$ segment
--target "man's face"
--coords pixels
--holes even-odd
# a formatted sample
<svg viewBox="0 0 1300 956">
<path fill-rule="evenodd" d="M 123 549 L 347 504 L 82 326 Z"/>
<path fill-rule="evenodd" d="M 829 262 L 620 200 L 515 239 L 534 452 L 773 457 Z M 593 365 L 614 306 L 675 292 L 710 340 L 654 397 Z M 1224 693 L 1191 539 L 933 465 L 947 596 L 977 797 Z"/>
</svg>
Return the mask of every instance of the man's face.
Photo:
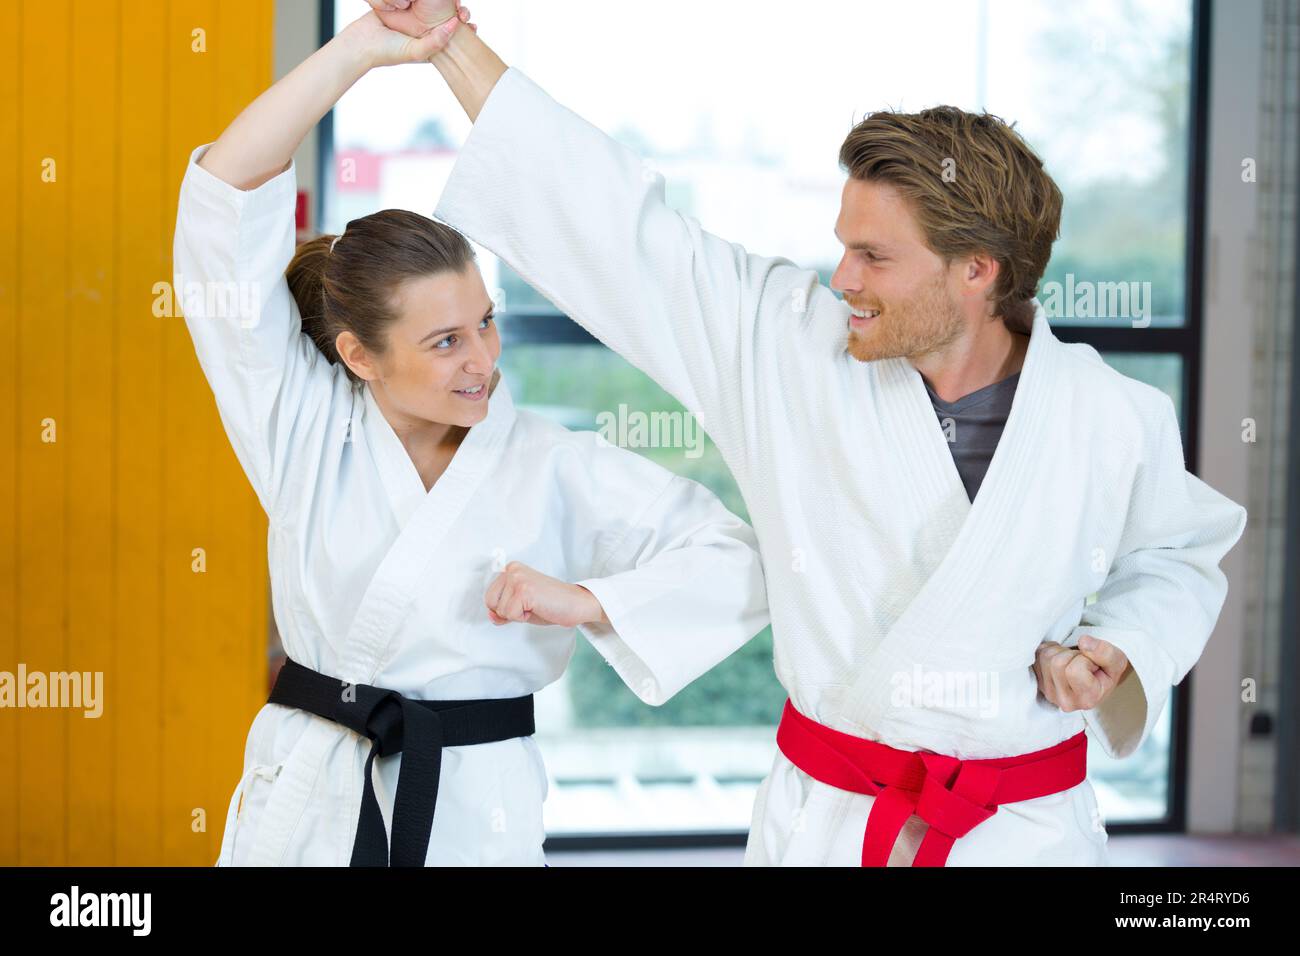
<svg viewBox="0 0 1300 956">
<path fill-rule="evenodd" d="M 890 184 L 848 179 L 843 189 L 841 209 L 834 232 L 846 250 L 830 282 L 855 312 L 851 318 L 847 351 L 860 362 L 899 357 L 915 359 L 943 350 L 961 336 L 967 324 L 950 283 L 950 268 L 927 246 L 909 203 Z"/>
</svg>

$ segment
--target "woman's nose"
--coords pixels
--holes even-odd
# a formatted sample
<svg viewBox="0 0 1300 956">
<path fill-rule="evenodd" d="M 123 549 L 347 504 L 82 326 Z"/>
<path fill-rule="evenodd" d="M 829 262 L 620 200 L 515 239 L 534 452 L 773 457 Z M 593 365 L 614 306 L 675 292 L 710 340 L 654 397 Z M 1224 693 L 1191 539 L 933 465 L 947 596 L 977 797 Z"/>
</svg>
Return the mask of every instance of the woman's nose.
<svg viewBox="0 0 1300 956">
<path fill-rule="evenodd" d="M 464 368 L 469 374 L 485 374 L 491 370 L 494 364 L 494 359 L 486 342 L 481 338 L 476 338 L 467 356 Z"/>
</svg>

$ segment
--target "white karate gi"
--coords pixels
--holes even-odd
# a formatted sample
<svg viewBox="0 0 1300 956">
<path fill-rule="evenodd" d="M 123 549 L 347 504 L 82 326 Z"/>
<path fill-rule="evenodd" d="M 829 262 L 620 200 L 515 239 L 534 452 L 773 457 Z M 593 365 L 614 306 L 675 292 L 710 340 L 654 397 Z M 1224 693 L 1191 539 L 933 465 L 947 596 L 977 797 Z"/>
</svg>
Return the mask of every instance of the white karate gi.
<svg viewBox="0 0 1300 956">
<path fill-rule="evenodd" d="M 275 617 L 287 655 L 306 666 L 350 682 L 378 685 L 420 699 L 510 698 L 538 691 L 558 678 L 576 648 L 572 629 L 490 623 L 483 596 L 494 575 L 512 559 L 593 591 L 613 625 L 580 629 L 641 699 L 657 705 L 741 646 L 768 623 L 762 571 L 752 530 L 703 487 L 586 432 L 578 434 L 514 406 L 506 380 L 497 383 L 485 420 L 471 428 L 447 469 L 429 491 L 367 388 L 352 386 L 341 366 L 331 365 L 301 331 L 301 320 L 283 275 L 295 249 L 293 166 L 254 190 L 242 191 L 195 164 L 207 147 L 195 149 L 181 189 L 174 248 L 177 294 L 185 297 L 187 324 L 234 449 L 269 517 L 268 555 Z M 269 704 L 260 709 L 248 736 L 243 777 L 231 797 L 219 864 L 346 865 L 351 856 L 370 741 L 332 722 L 300 710 Z M 541 864 L 546 773 L 534 739 L 517 738 L 483 745 L 445 748 L 428 864 Z M 386 822 L 390 822 L 401 754 L 378 760 L 377 791 Z M 247 308 L 222 307 L 217 291 L 236 303 L 242 290 Z"/>
<path fill-rule="evenodd" d="M 1114 758 L 1132 754 L 1153 727 L 1171 689 L 1198 659 L 1227 593 L 1218 562 L 1243 531 L 1245 511 L 1185 471 L 1175 410 L 1164 393 L 1115 372 L 1088 346 L 1057 341 L 1036 301 L 1030 346 L 1004 433 L 975 502 L 969 501 L 921 377 L 905 359 L 861 363 L 846 353 L 848 308 L 813 272 L 722 240 L 665 204 L 663 180 L 633 153 L 561 105 L 512 67 L 488 96 L 437 207 L 436 215 L 500 256 L 545 296 L 699 415 L 743 491 L 763 554 L 774 629 L 776 674 L 800 712 L 837 730 L 902 748 L 975 759 L 1025 754 L 1054 745 L 1085 728 Z M 871 798 L 816 782 L 779 753 L 757 796 L 745 860 L 747 864 L 859 864 Z M 1107 836 L 1087 781 L 1065 792 L 1004 806 L 954 845 L 947 865 L 1102 864 Z M 1082 632 L 1110 641 L 1127 655 L 1135 671 L 1093 712 L 1064 713 L 1039 695 L 1030 665 L 1044 639 L 1075 645 Z M 918 699 L 907 690 L 935 678 L 983 680 L 989 699 Z M 926 825 L 913 815 L 897 841 L 889 865 L 910 864 Z"/>
</svg>

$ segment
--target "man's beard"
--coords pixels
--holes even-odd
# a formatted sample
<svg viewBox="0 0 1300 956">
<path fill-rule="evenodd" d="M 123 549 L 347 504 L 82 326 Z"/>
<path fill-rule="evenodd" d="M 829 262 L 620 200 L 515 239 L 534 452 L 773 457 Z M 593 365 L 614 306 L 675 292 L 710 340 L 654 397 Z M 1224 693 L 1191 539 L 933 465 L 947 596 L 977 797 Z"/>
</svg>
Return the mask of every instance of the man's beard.
<svg viewBox="0 0 1300 956">
<path fill-rule="evenodd" d="M 901 357 L 913 360 L 944 349 L 959 338 L 964 328 L 964 321 L 960 312 L 947 295 L 943 279 L 939 277 L 908 302 L 884 306 L 845 296 L 845 300 L 850 306 L 861 309 L 883 308 L 881 312 L 864 330 L 850 328 L 846 349 L 853 358 L 864 362 Z"/>
</svg>

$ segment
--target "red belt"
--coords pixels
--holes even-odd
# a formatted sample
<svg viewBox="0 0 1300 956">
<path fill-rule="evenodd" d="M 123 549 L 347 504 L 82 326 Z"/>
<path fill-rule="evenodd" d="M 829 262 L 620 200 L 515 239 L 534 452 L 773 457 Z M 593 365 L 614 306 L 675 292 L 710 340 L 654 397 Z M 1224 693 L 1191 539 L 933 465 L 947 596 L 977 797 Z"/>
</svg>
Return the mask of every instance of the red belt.
<svg viewBox="0 0 1300 956">
<path fill-rule="evenodd" d="M 876 796 L 868 817 L 862 852 L 862 866 L 885 866 L 902 826 L 913 813 L 929 824 L 912 866 L 944 866 L 953 843 L 995 813 L 998 805 L 1037 798 L 1072 788 L 1086 779 L 1086 735 L 1084 731 L 1052 747 L 1019 756 L 962 761 L 948 755 L 900 750 L 831 729 L 799 713 L 787 699 L 777 734 L 777 746 L 795 766 L 822 783 L 847 791 Z"/>
</svg>

